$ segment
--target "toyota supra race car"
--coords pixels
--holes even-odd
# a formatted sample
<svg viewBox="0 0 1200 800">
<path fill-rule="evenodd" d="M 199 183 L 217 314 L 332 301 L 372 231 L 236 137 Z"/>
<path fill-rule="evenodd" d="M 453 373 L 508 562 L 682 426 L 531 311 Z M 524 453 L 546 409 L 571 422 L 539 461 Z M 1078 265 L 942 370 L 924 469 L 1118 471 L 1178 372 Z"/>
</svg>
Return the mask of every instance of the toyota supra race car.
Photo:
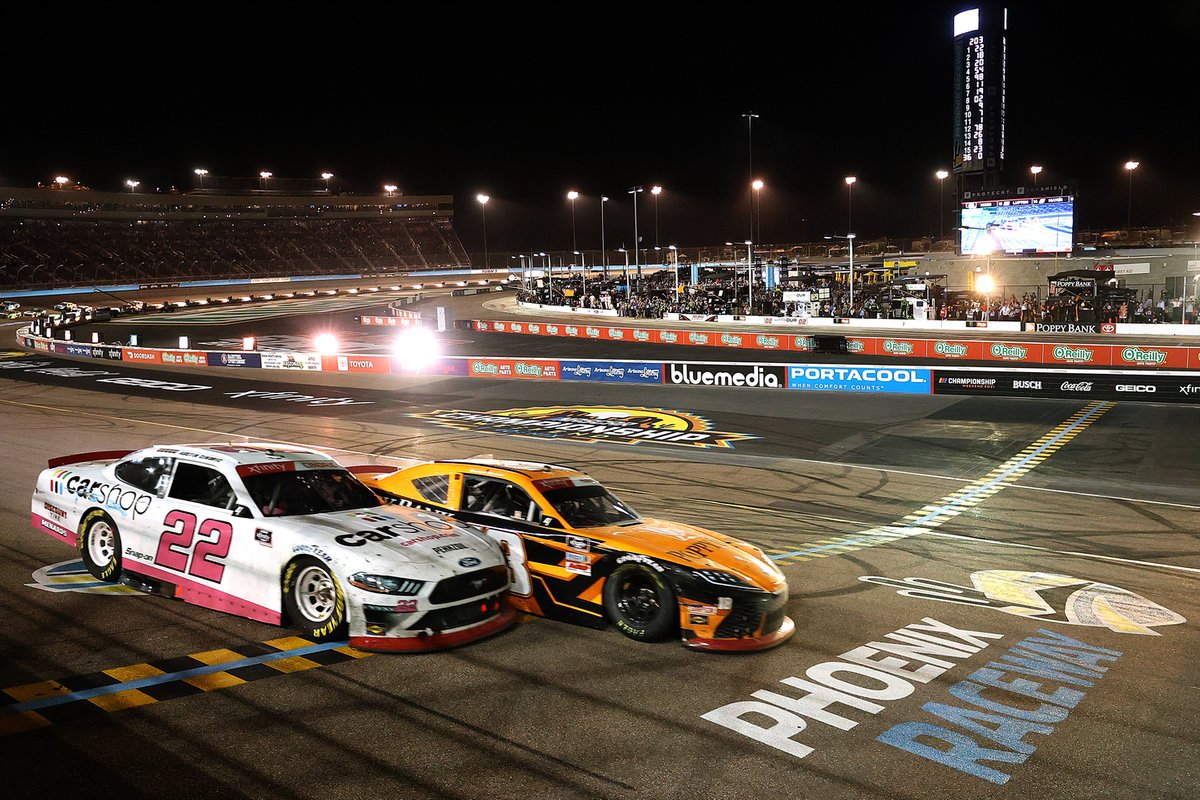
<svg viewBox="0 0 1200 800">
<path fill-rule="evenodd" d="M 610 621 L 629 638 L 655 642 L 678 634 L 689 647 L 715 651 L 759 650 L 778 645 L 793 635 L 795 625 L 784 613 L 789 591 L 783 574 L 758 548 L 733 538 L 691 525 L 642 517 L 595 480 L 576 470 L 559 466 L 479 458 L 460 461 L 425 462 L 386 473 L 367 466 L 352 468 L 370 486 L 391 502 L 449 515 L 483 530 L 502 545 L 511 572 L 510 604 L 519 611 L 600 629 Z"/>
<path fill-rule="evenodd" d="M 505 629 L 515 621 L 515 614 L 503 606 L 503 595 L 510 583 L 504 557 L 496 542 L 479 531 L 438 514 L 386 505 L 350 472 L 324 453 L 278 444 L 161 445 L 137 451 L 95 452 L 53 459 L 38 478 L 32 498 L 32 525 L 77 548 L 85 566 L 98 580 L 114 582 L 267 623 L 292 625 L 318 641 L 348 637 L 351 645 L 368 650 L 432 650 L 459 645 Z"/>
</svg>

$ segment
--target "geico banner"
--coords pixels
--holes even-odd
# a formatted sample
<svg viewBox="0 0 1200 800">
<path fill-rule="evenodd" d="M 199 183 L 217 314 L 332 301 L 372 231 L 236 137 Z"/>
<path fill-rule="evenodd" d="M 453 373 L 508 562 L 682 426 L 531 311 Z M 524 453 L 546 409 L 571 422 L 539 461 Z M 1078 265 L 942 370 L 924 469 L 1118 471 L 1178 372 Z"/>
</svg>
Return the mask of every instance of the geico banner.
<svg viewBox="0 0 1200 800">
<path fill-rule="evenodd" d="M 928 394 L 931 390 L 931 370 L 918 368 L 898 368 L 879 366 L 838 366 L 796 365 L 788 368 L 788 388 L 801 390 Z"/>
<path fill-rule="evenodd" d="M 786 368 L 782 365 L 763 365 L 724 363 L 670 363 L 665 365 L 665 382 L 674 385 L 737 387 L 750 388 L 784 388 L 787 384 Z"/>
<path fill-rule="evenodd" d="M 1057 398 L 1062 399 L 1122 401 L 1135 400 L 1160 402 L 1200 403 L 1200 378 L 1130 374 L 1112 374 L 1017 371 L 956 371 L 934 370 L 933 389 L 935 394 Z"/>
<path fill-rule="evenodd" d="M 561 380 L 661 384 L 663 380 L 663 365 L 640 362 L 579 361 L 563 360 L 560 364 Z"/>
</svg>

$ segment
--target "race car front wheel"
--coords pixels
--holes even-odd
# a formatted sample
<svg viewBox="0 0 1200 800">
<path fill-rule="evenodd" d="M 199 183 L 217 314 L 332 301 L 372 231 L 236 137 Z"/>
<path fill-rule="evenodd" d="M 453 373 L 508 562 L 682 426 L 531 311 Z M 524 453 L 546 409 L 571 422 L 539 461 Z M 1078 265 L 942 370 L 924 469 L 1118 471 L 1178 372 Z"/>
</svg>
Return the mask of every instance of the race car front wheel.
<svg viewBox="0 0 1200 800">
<path fill-rule="evenodd" d="M 302 557 L 291 561 L 284 570 L 282 587 L 285 607 L 292 624 L 316 641 L 337 639 L 345 635 L 347 627 L 345 596 L 335 577 L 326 565 L 314 558 Z"/>
<path fill-rule="evenodd" d="M 625 564 L 615 569 L 605 582 L 603 594 L 605 610 L 614 624 L 624 635 L 635 640 L 648 642 L 661 641 L 673 633 L 678 627 L 678 615 L 677 604 L 674 594 L 661 575 L 644 566 L 637 564 Z"/>
<path fill-rule="evenodd" d="M 83 563 L 90 574 L 102 581 L 115 582 L 120 578 L 122 569 L 122 550 L 120 534 L 116 525 L 108 514 L 95 508 L 84 516 L 78 541 L 78 547 Z"/>
</svg>

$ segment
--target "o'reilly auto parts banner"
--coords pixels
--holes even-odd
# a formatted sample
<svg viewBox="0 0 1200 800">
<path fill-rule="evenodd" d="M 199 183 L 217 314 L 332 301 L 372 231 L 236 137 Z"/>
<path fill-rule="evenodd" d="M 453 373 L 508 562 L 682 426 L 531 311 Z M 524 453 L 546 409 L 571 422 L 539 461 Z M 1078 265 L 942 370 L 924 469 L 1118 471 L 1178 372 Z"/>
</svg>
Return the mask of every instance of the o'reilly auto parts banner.
<svg viewBox="0 0 1200 800">
<path fill-rule="evenodd" d="M 664 377 L 666 383 L 674 385 L 733 387 L 751 388 L 787 388 L 786 366 L 780 365 L 746 364 L 732 363 L 669 363 L 665 365 Z"/>
<path fill-rule="evenodd" d="M 1034 397 L 1069 399 L 1200 403 L 1200 377 L 1160 376 L 1149 374 L 1100 374 L 1081 372 L 1039 372 L 957 371 L 933 370 L 933 390 L 934 394 Z"/>
<path fill-rule="evenodd" d="M 788 367 L 788 387 L 792 389 L 823 391 L 848 391 L 853 392 L 927 394 L 931 392 L 931 369 L 905 368 L 885 366 L 851 365 L 832 366 L 806 364 Z"/>
</svg>

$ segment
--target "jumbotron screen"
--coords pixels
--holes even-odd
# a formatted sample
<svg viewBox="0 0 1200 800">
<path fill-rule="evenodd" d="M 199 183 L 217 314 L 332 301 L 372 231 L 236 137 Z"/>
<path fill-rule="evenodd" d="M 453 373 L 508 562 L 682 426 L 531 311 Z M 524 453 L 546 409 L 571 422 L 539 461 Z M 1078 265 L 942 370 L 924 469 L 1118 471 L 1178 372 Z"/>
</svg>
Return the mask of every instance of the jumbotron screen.
<svg viewBox="0 0 1200 800">
<path fill-rule="evenodd" d="M 1071 195 L 988 200 L 964 202 L 962 208 L 961 253 L 966 254 L 985 254 L 995 252 L 1018 253 L 1028 252 L 1037 253 L 1070 252 L 1073 242 L 1073 213 L 1074 199 Z"/>
</svg>

